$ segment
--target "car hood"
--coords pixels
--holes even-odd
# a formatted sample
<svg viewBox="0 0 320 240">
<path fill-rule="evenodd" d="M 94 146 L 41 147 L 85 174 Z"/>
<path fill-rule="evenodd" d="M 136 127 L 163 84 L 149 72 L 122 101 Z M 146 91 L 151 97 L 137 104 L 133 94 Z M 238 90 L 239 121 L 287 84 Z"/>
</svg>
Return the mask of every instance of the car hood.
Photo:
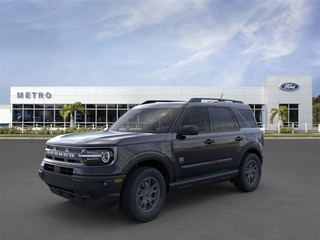
<svg viewBox="0 0 320 240">
<path fill-rule="evenodd" d="M 126 132 L 100 131 L 98 132 L 90 132 L 70 134 L 61 135 L 53 138 L 47 141 L 47 145 L 66 146 L 89 147 L 102 146 L 100 145 L 107 146 L 116 146 L 136 144 L 165 141 L 167 134 L 165 133 L 158 134 L 152 133 L 148 133 Z"/>
</svg>

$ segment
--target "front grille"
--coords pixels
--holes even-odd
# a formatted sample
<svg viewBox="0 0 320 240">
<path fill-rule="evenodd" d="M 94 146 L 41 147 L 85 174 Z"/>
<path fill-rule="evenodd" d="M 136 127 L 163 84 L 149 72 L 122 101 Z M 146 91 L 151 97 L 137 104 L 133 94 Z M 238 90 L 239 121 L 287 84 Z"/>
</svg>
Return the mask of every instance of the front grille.
<svg viewBox="0 0 320 240">
<path fill-rule="evenodd" d="M 70 163 L 81 164 L 82 162 L 81 158 L 78 157 L 78 153 L 79 154 L 84 150 L 79 148 L 58 147 L 48 145 L 45 151 L 45 156 L 48 160 L 49 159 L 61 162 L 66 162 Z"/>
<path fill-rule="evenodd" d="M 44 169 L 44 170 L 56 173 L 60 173 L 60 174 L 72 176 L 73 174 L 73 168 L 61 167 L 46 163 L 45 162 Z"/>
<path fill-rule="evenodd" d="M 44 170 L 52 172 L 54 172 L 54 166 L 50 164 L 45 164 L 44 166 Z"/>
<path fill-rule="evenodd" d="M 71 194 L 75 194 L 75 190 L 74 192 L 73 190 L 60 187 L 50 184 L 48 184 L 49 187 L 54 188 L 61 191 L 67 192 Z"/>
<path fill-rule="evenodd" d="M 60 167 L 60 173 L 65 175 L 69 175 L 72 176 L 73 174 L 73 169 L 72 168 Z"/>
</svg>

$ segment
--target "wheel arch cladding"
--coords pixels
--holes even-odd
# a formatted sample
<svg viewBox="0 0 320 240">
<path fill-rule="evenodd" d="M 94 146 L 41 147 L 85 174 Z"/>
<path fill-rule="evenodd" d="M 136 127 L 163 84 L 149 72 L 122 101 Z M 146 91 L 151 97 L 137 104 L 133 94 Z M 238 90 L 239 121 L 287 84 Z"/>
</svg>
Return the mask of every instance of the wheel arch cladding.
<svg viewBox="0 0 320 240">
<path fill-rule="evenodd" d="M 134 168 L 142 166 L 149 167 L 157 169 L 163 176 L 164 179 L 166 183 L 166 191 L 167 193 L 169 189 L 169 185 L 173 180 L 173 171 L 170 166 L 169 163 L 165 163 L 165 161 L 153 158 L 144 158 L 142 159 L 136 159 L 135 161 L 131 161 L 131 163 L 127 165 L 125 169 L 123 170 L 129 174 Z"/>
<path fill-rule="evenodd" d="M 261 167 L 263 163 L 263 156 L 262 154 L 258 149 L 254 148 L 248 148 L 250 149 L 246 149 L 243 153 L 240 159 L 242 160 L 240 161 L 242 161 L 245 155 L 248 154 L 252 153 L 253 154 L 258 155 L 256 156 L 260 159 Z"/>
</svg>

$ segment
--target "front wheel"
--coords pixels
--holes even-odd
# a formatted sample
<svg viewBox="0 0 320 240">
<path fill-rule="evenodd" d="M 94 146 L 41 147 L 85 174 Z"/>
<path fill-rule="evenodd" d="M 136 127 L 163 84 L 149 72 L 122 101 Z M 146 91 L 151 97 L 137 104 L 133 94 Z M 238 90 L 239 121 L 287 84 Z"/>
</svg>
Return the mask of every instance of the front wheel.
<svg viewBox="0 0 320 240">
<path fill-rule="evenodd" d="M 121 193 L 120 204 L 123 212 L 130 218 L 137 221 L 142 222 L 147 222 L 155 219 L 162 209 L 165 201 L 166 193 L 166 186 L 165 181 L 161 173 L 157 170 L 153 168 L 147 167 L 137 167 L 130 172 L 127 177 L 125 182 Z"/>
<path fill-rule="evenodd" d="M 253 154 L 245 154 L 242 162 L 239 169 L 239 174 L 237 178 L 236 178 L 234 182 L 234 186 L 238 189 L 242 191 L 249 192 L 253 191 L 258 187 L 261 177 L 261 164 L 260 160 L 257 155 Z"/>
</svg>

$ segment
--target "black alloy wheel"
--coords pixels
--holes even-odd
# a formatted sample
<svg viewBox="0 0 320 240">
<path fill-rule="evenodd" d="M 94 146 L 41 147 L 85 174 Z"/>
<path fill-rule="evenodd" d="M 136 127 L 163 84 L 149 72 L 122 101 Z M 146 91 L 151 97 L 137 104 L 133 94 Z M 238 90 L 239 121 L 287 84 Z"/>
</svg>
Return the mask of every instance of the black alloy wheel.
<svg viewBox="0 0 320 240">
<path fill-rule="evenodd" d="M 156 218 L 160 212 L 164 204 L 166 195 L 166 186 L 165 181 L 161 173 L 156 169 L 148 167 L 137 167 L 130 172 L 127 177 L 122 190 L 121 194 L 120 205 L 124 213 L 130 218 L 137 221 L 142 222 L 147 222 L 152 220 Z"/>
</svg>

